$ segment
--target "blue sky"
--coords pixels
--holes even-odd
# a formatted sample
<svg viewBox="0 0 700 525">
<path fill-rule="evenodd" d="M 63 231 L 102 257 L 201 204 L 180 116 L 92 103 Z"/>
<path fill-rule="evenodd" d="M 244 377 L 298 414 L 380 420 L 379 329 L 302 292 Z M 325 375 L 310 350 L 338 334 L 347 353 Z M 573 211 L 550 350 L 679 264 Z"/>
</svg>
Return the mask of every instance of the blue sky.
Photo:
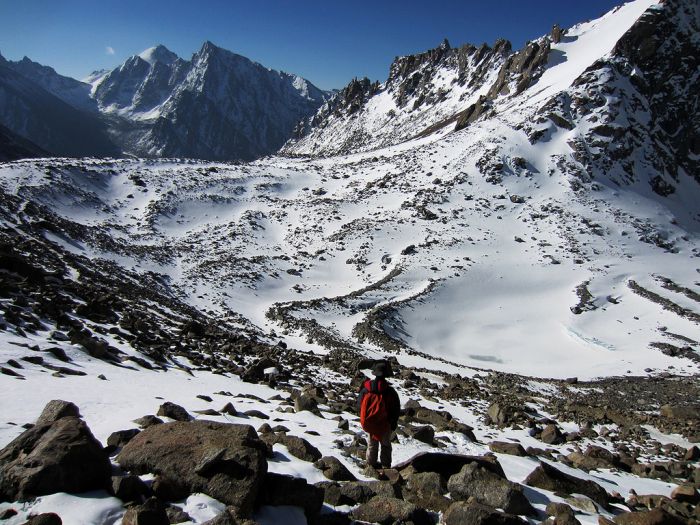
<svg viewBox="0 0 700 525">
<path fill-rule="evenodd" d="M 93 70 L 115 67 L 128 57 L 156 44 L 162 44 L 187 60 L 207 39 L 219 46 L 248 57 L 268 67 L 299 74 L 323 89 L 341 88 L 354 77 L 367 76 L 373 80 L 385 80 L 394 56 L 419 52 L 437 46 L 446 36 L 452 45 L 492 43 L 499 37 L 508 38 L 517 50 L 527 41 L 548 32 L 554 22 L 566 27 L 600 15 L 621 2 L 613 0 L 561 1 L 548 0 L 432 1 L 356 0 L 351 1 L 213 0 L 90 1 L 80 0 L 0 0 L 0 53 L 8 59 L 17 60 L 24 56 L 53 67 L 62 74 L 82 79 Z"/>
</svg>

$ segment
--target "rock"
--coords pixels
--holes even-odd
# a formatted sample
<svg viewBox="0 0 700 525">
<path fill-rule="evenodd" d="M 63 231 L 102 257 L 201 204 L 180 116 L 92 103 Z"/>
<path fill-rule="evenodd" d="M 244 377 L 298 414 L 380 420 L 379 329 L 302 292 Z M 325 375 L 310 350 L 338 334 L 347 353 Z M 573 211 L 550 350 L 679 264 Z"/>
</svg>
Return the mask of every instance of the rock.
<svg viewBox="0 0 700 525">
<path fill-rule="evenodd" d="M 614 522 L 618 525 L 680 525 L 684 523 L 683 521 L 664 510 L 660 508 L 657 508 L 650 511 L 635 512 L 631 512 L 620 514 L 614 517 Z"/>
<path fill-rule="evenodd" d="M 309 395 L 305 394 L 301 394 L 296 396 L 294 400 L 294 406 L 295 412 L 307 411 L 314 412 L 318 410 L 318 404 L 317 400 L 313 397 Z"/>
<path fill-rule="evenodd" d="M 232 416 L 236 416 L 238 414 L 237 411 L 234 406 L 231 402 L 227 402 L 219 411 L 220 413 L 225 414 Z"/>
<path fill-rule="evenodd" d="M 123 446 L 127 444 L 131 439 L 137 435 L 141 431 L 138 429 L 129 429 L 127 430 L 122 430 L 114 432 L 108 437 L 107 441 L 107 445 L 115 449 Z"/>
<path fill-rule="evenodd" d="M 38 424 L 24 432 L 0 451 L 0 501 L 22 501 L 31 499 L 37 496 L 60 492 L 77 493 L 108 488 L 110 479 L 111 467 L 108 457 L 100 443 L 96 440 L 85 423 L 76 417 L 67 416 L 48 423 Z"/>
<path fill-rule="evenodd" d="M 63 417 L 74 417 L 79 418 L 81 417 L 77 406 L 71 402 L 60 400 L 51 400 L 44 408 L 41 414 L 37 420 L 36 425 L 51 423 Z"/>
<path fill-rule="evenodd" d="M 376 481 L 365 481 L 349 482 L 342 485 L 340 489 L 341 500 L 345 504 L 349 504 L 354 505 L 360 503 L 365 503 L 375 497 L 395 498 L 398 494 L 390 482 L 381 480 Z"/>
<path fill-rule="evenodd" d="M 450 477 L 447 486 L 452 498 L 456 500 L 466 500 L 472 496 L 479 502 L 497 508 L 502 508 L 506 513 L 535 516 L 536 512 L 524 495 L 522 486 L 497 475 L 481 467 L 474 462 L 463 467 L 459 473 Z"/>
<path fill-rule="evenodd" d="M 419 507 L 438 512 L 444 512 L 453 501 L 443 495 L 447 492 L 446 486 L 440 475 L 434 472 L 426 472 L 424 473 L 414 473 L 407 478 L 406 483 L 402 490 L 402 496 L 405 500 L 415 504 Z"/>
<path fill-rule="evenodd" d="M 0 521 L 4 521 L 9 519 L 17 515 L 19 513 L 13 508 L 8 508 L 1 512 L 0 513 Z"/>
<path fill-rule="evenodd" d="M 191 516 L 185 512 L 180 507 L 171 504 L 166 508 L 166 512 L 168 519 L 171 524 L 184 523 L 182 522 L 194 521 Z"/>
<path fill-rule="evenodd" d="M 176 421 L 183 421 L 181 422 L 189 421 L 193 419 L 187 411 L 182 407 L 176 404 L 169 402 L 164 402 L 159 408 L 157 415 L 160 416 L 168 417 Z"/>
<path fill-rule="evenodd" d="M 561 515 L 567 514 L 573 517 L 575 514 L 572 508 L 568 505 L 564 503 L 549 502 L 546 507 L 545 511 L 547 515 L 555 517 Z"/>
<path fill-rule="evenodd" d="M 396 498 L 390 498 L 377 496 L 352 511 L 350 515 L 352 519 L 365 522 L 384 524 L 386 525 L 398 522 L 411 522 L 415 525 L 432 525 L 432 520 L 425 510 L 419 508 L 415 505 Z"/>
<path fill-rule="evenodd" d="M 560 444 L 564 442 L 564 436 L 556 425 L 552 424 L 547 424 L 543 430 L 540 437 L 540 440 L 548 444 Z"/>
<path fill-rule="evenodd" d="M 693 446 L 688 449 L 687 450 L 684 456 L 684 460 L 687 461 L 695 461 L 699 459 L 700 459 L 700 450 L 697 446 Z"/>
<path fill-rule="evenodd" d="M 661 416 L 669 419 L 690 420 L 700 420 L 700 404 L 677 405 L 667 404 L 660 407 L 660 412 Z"/>
<path fill-rule="evenodd" d="M 144 504 L 135 506 L 128 508 L 123 517 L 122 525 L 170 525 L 169 519 L 164 507 L 156 498 L 149 498 Z"/>
<path fill-rule="evenodd" d="M 489 407 L 487 411 L 488 418 L 493 424 L 500 425 L 505 425 L 511 421 L 512 415 L 512 411 L 510 407 L 506 407 L 501 404 L 497 402 L 493 402 Z"/>
<path fill-rule="evenodd" d="M 473 525 L 524 525 L 528 523 L 517 516 L 500 512 L 493 508 L 475 501 L 458 501 L 453 503 L 444 514 L 442 522 L 445 525 L 462 525 L 466 524 Z"/>
<path fill-rule="evenodd" d="M 406 433 L 411 437 L 417 440 L 425 443 L 431 445 L 433 444 L 434 440 L 435 431 L 433 427 L 429 425 L 423 426 L 410 426 L 405 429 Z"/>
<path fill-rule="evenodd" d="M 450 454 L 438 452 L 425 452 L 420 453 L 405 461 L 395 466 L 397 470 L 401 471 L 409 467 L 413 468 L 415 472 L 437 472 L 442 478 L 446 480 L 451 476 L 458 473 L 464 465 L 475 463 L 501 477 L 505 478 L 505 474 L 501 466 L 498 462 L 495 456 L 474 456 L 454 454 Z"/>
<path fill-rule="evenodd" d="M 147 428 L 151 426 L 164 423 L 162 422 L 164 421 L 154 415 L 146 415 L 144 416 L 133 421 L 133 422 L 137 424 L 142 428 Z"/>
<path fill-rule="evenodd" d="M 593 481 L 580 479 L 560 471 L 545 462 L 541 463 L 524 481 L 525 485 L 531 486 L 555 492 L 562 492 L 568 494 L 582 494 L 590 498 L 597 503 L 607 508 L 609 497 L 606 491 L 599 485 Z"/>
<path fill-rule="evenodd" d="M 336 458 L 331 456 L 327 456 L 317 460 L 314 464 L 314 466 L 323 472 L 324 476 L 329 479 L 335 481 L 356 481 L 356 477 L 351 473 L 345 465 Z"/>
<path fill-rule="evenodd" d="M 307 483 L 304 479 L 291 476 L 273 473 L 267 473 L 261 488 L 258 494 L 257 505 L 268 505 L 277 506 L 286 505 L 302 507 L 308 519 L 311 519 L 319 513 L 324 499 L 324 491 L 323 489 Z"/>
<path fill-rule="evenodd" d="M 124 476 L 112 476 L 112 481 L 111 485 L 113 494 L 118 498 L 124 502 L 140 502 L 151 494 L 151 490 L 138 476 L 130 475 Z"/>
<path fill-rule="evenodd" d="M 320 451 L 312 445 L 306 440 L 297 436 L 275 435 L 275 441 L 287 447 L 288 451 L 294 456 L 305 461 L 314 462 L 321 459 L 322 455 Z"/>
<path fill-rule="evenodd" d="M 116 459 L 121 467 L 136 474 L 156 473 L 160 476 L 157 484 L 155 480 L 153 489 L 156 494 L 162 493 L 187 494 L 202 492 L 226 504 L 239 508 L 242 516 L 249 515 L 261 484 L 267 471 L 266 446 L 258 437 L 252 426 L 238 425 L 201 420 L 199 421 L 167 423 L 146 428 L 125 446 Z"/>
<path fill-rule="evenodd" d="M 62 523 L 60 516 L 54 513 L 43 513 L 33 516 L 31 516 L 24 525 L 61 525 Z"/>
<path fill-rule="evenodd" d="M 685 483 L 677 486 L 672 492 L 671 497 L 675 501 L 688 503 L 692 505 L 697 505 L 700 501 L 700 495 L 694 486 L 690 484 Z"/>
<path fill-rule="evenodd" d="M 490 450 L 496 453 L 500 453 L 513 455 L 518 456 L 529 456 L 525 450 L 520 443 L 514 443 L 498 441 L 494 441 L 489 444 Z"/>
</svg>

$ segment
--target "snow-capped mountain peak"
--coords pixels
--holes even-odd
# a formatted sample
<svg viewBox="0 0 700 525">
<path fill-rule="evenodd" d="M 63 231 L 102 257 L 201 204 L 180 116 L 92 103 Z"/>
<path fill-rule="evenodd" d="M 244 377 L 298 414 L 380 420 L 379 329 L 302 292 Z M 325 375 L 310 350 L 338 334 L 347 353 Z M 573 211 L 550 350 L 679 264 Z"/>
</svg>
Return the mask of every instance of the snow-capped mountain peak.
<svg viewBox="0 0 700 525">
<path fill-rule="evenodd" d="M 138 55 L 141 59 L 147 62 L 152 66 L 157 62 L 169 65 L 173 64 L 179 57 L 162 45 L 158 45 L 147 49 Z"/>
</svg>

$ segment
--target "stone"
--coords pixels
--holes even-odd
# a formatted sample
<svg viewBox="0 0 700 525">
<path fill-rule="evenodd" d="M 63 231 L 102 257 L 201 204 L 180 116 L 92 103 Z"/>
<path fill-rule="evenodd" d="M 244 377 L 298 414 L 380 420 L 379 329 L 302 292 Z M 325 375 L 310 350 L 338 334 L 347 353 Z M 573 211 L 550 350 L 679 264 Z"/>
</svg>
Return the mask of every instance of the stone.
<svg viewBox="0 0 700 525">
<path fill-rule="evenodd" d="M 37 424 L 21 434 L 0 451 L 0 501 L 25 501 L 35 497 L 60 492 L 77 493 L 108 488 L 110 479 L 111 467 L 108 457 L 100 443 L 95 439 L 86 423 L 76 417 L 68 416 L 56 420 L 50 423 Z"/>
<path fill-rule="evenodd" d="M 176 421 L 181 421 L 183 422 L 192 420 L 192 418 L 188 412 L 181 406 L 170 402 L 164 402 L 159 408 L 157 415 L 160 416 L 168 417 Z"/>
<path fill-rule="evenodd" d="M 515 443 L 498 441 L 494 441 L 489 444 L 489 449 L 496 453 L 500 453 L 518 456 L 529 456 L 525 450 L 520 443 Z"/>
<path fill-rule="evenodd" d="M 321 459 L 322 455 L 320 451 L 303 438 L 297 436 L 279 435 L 274 435 L 275 442 L 287 447 L 288 451 L 294 456 L 305 461 L 314 462 Z"/>
<path fill-rule="evenodd" d="M 487 414 L 489 419 L 493 424 L 500 425 L 504 425 L 510 422 L 512 417 L 512 410 L 508 407 L 503 406 L 501 403 L 495 402 L 488 407 Z"/>
<path fill-rule="evenodd" d="M 62 525 L 62 520 L 58 514 L 54 513 L 43 513 L 38 515 L 30 516 L 25 525 Z"/>
<path fill-rule="evenodd" d="M 609 500 L 608 494 L 602 487 L 593 481 L 581 479 L 562 472 L 545 462 L 541 462 L 539 466 L 529 475 L 524 482 L 525 485 L 531 486 L 555 492 L 562 492 L 568 494 L 581 494 L 587 496 L 597 503 L 607 508 Z"/>
<path fill-rule="evenodd" d="M 515 515 L 505 513 L 498 511 L 490 506 L 479 503 L 475 501 L 458 501 L 453 503 L 444 514 L 442 522 L 445 525 L 462 525 L 466 524 L 473 525 L 525 525 L 527 522 Z"/>
<path fill-rule="evenodd" d="M 402 496 L 405 500 L 415 504 L 419 507 L 438 512 L 444 512 L 453 501 L 443 495 L 447 492 L 446 485 L 438 473 L 434 472 L 425 472 L 423 473 L 414 473 L 407 478 L 405 486 L 402 489 Z"/>
<path fill-rule="evenodd" d="M 422 426 L 412 426 L 405 429 L 407 434 L 411 437 L 417 440 L 427 444 L 432 445 L 434 441 L 435 431 L 433 427 L 429 425 Z"/>
<path fill-rule="evenodd" d="M 463 467 L 460 472 L 450 477 L 447 486 L 453 500 L 466 500 L 473 496 L 477 502 L 503 509 L 506 513 L 532 516 L 537 514 L 524 495 L 522 486 L 497 475 L 481 467 L 474 462 Z"/>
<path fill-rule="evenodd" d="M 700 459 L 700 448 L 694 445 L 687 449 L 687 450 L 684 456 L 684 460 L 687 461 L 695 461 L 699 459 Z"/>
<path fill-rule="evenodd" d="M 124 476 L 112 476 L 112 480 L 111 484 L 112 492 L 115 496 L 124 502 L 140 502 L 147 497 L 151 495 L 151 490 L 138 476 L 130 475 Z"/>
<path fill-rule="evenodd" d="M 134 437 L 141 431 L 138 429 L 129 429 L 127 430 L 122 430 L 114 432 L 108 437 L 107 441 L 107 445 L 116 449 L 125 445 Z"/>
<path fill-rule="evenodd" d="M 329 479 L 335 481 L 356 481 L 356 478 L 342 462 L 336 458 L 331 456 L 327 456 L 317 460 L 314 464 L 314 466 L 323 472 L 324 476 Z"/>
<path fill-rule="evenodd" d="M 74 417 L 79 418 L 81 417 L 77 406 L 71 402 L 60 400 L 52 400 L 45 406 L 41 414 L 37 420 L 36 425 L 51 423 L 63 417 Z"/>
<path fill-rule="evenodd" d="M 324 497 L 324 489 L 308 484 L 305 479 L 281 474 L 271 473 L 267 473 L 263 483 L 258 494 L 257 505 L 267 505 L 278 506 L 285 505 L 302 507 L 308 519 L 312 518 L 318 514 L 323 503 Z"/>
<path fill-rule="evenodd" d="M 307 411 L 314 412 L 318 410 L 318 403 L 316 399 L 310 395 L 306 394 L 301 394 L 296 396 L 294 400 L 294 406 L 295 412 Z"/>
<path fill-rule="evenodd" d="M 672 491 L 671 498 L 676 501 L 688 503 L 692 505 L 697 505 L 700 501 L 700 495 L 697 490 L 693 485 L 686 483 L 679 485 Z"/>
<path fill-rule="evenodd" d="M 170 504 L 166 509 L 166 513 L 171 524 L 184 523 L 182 522 L 194 521 L 190 515 L 186 513 L 183 509 L 175 505 Z"/>
<path fill-rule="evenodd" d="M 340 488 L 341 500 L 346 504 L 354 505 L 360 503 L 365 503 L 377 496 L 388 498 L 394 498 L 398 495 L 394 487 L 390 482 L 382 480 L 376 480 L 374 481 L 364 481 L 350 482 L 343 484 Z"/>
<path fill-rule="evenodd" d="M 352 519 L 365 522 L 387 525 L 399 522 L 411 522 L 415 525 L 433 525 L 433 522 L 428 513 L 424 510 L 411 503 L 395 498 L 389 498 L 380 496 L 376 496 L 366 503 L 364 503 L 352 511 L 350 515 Z"/>
<path fill-rule="evenodd" d="M 395 465 L 395 468 L 400 471 L 410 467 L 417 472 L 437 472 L 446 480 L 451 476 L 458 473 L 465 464 L 476 463 L 486 469 L 501 477 L 505 478 L 505 474 L 501 466 L 494 455 L 474 456 L 436 452 L 424 452 L 416 455 L 405 461 Z"/>
<path fill-rule="evenodd" d="M 657 508 L 649 511 L 631 512 L 620 514 L 614 517 L 614 522 L 618 525 L 679 525 L 684 524 L 684 521 L 674 516 L 661 508 Z"/>
<path fill-rule="evenodd" d="M 122 525 L 170 525 L 169 519 L 164 507 L 156 498 L 151 498 L 141 505 L 133 506 L 127 509 L 123 517 Z"/>
<path fill-rule="evenodd" d="M 163 423 L 163 420 L 154 415 L 146 415 L 133 421 L 142 428 L 147 428 L 151 426 Z"/>
<path fill-rule="evenodd" d="M 547 424 L 543 430 L 540 436 L 540 440 L 548 444 L 562 444 L 565 440 L 563 435 L 557 426 L 553 424 Z"/>
<path fill-rule="evenodd" d="M 198 421 L 165 423 L 147 428 L 135 437 L 122 449 L 116 460 L 123 469 L 136 474 L 157 473 L 159 479 L 154 480 L 153 490 L 157 494 L 183 495 L 202 492 L 224 503 L 238 508 L 242 516 L 249 515 L 267 471 L 267 446 L 258 438 L 253 426 L 199 420 Z"/>
<path fill-rule="evenodd" d="M 700 404 L 677 405 L 673 404 L 667 404 L 660 407 L 660 416 L 670 419 L 689 420 L 700 420 Z"/>
</svg>

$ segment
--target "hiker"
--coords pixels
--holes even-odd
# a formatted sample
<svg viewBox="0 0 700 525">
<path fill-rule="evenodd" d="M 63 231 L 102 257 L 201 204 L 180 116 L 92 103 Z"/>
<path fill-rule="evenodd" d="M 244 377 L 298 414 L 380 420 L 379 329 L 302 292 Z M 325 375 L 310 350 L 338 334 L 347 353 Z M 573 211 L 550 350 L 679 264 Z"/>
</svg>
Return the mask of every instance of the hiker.
<svg viewBox="0 0 700 525">
<path fill-rule="evenodd" d="M 381 455 L 380 459 L 382 468 L 390 468 L 392 460 L 392 450 L 391 441 L 392 433 L 397 427 L 400 410 L 400 401 L 397 393 L 385 379 L 389 375 L 389 369 L 386 362 L 377 362 L 372 369 L 372 374 L 376 376 L 374 380 L 367 379 L 360 390 L 358 400 L 358 410 L 362 427 L 369 435 L 366 459 L 368 467 L 378 468 L 377 462 L 380 445 L 381 445 Z"/>
</svg>

